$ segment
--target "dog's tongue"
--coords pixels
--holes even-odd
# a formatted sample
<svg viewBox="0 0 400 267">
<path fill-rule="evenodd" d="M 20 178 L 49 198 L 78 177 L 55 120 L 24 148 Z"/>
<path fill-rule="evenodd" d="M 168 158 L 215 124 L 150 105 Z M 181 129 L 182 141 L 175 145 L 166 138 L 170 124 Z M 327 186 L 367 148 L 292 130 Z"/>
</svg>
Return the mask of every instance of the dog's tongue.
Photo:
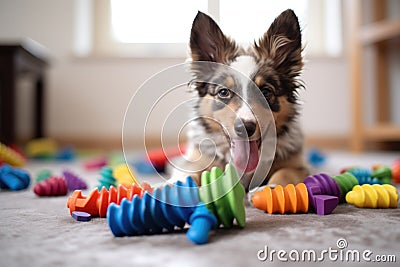
<svg viewBox="0 0 400 267">
<path fill-rule="evenodd" d="M 232 149 L 234 163 L 236 167 L 242 171 L 246 172 L 250 172 L 254 170 L 257 166 L 259 159 L 259 154 L 257 141 L 239 140 L 233 140 Z"/>
</svg>

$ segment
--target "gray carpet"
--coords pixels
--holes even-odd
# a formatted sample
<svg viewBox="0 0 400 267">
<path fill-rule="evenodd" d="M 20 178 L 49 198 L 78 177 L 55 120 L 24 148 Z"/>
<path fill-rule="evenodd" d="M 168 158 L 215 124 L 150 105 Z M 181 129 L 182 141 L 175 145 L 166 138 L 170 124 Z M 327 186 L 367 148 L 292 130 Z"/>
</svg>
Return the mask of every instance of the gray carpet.
<svg viewBox="0 0 400 267">
<path fill-rule="evenodd" d="M 244 229 L 219 229 L 211 233 L 209 243 L 201 246 L 194 245 L 187 240 L 184 231 L 168 234 L 119 238 L 113 238 L 105 219 L 95 218 L 88 222 L 77 222 L 70 217 L 66 204 L 67 197 L 40 198 L 35 196 L 31 189 L 20 192 L 12 192 L 0 191 L 0 266 L 176 266 L 272 266 L 285 264 L 274 255 L 273 260 L 260 261 L 257 256 L 258 252 L 267 246 L 269 250 L 284 250 L 288 252 L 298 250 L 300 254 L 305 250 L 315 250 L 319 258 L 322 250 L 331 248 L 338 251 L 337 239 L 344 238 L 349 246 L 341 251 L 343 255 L 350 250 L 359 250 L 361 255 L 364 250 L 369 250 L 373 253 L 369 256 L 372 260 L 377 255 L 393 255 L 400 261 L 400 209 L 359 209 L 346 204 L 341 205 L 329 216 L 320 216 L 313 214 L 291 215 L 269 215 L 250 207 L 246 208 L 247 224 Z M 346 153 L 333 153 L 328 155 L 328 163 L 323 167 L 328 172 L 332 171 L 337 173 L 339 168 L 349 165 L 368 165 L 374 163 L 390 163 L 399 155 L 391 154 L 371 154 L 354 156 Z M 26 168 L 33 174 L 45 167 L 58 171 L 67 167 L 86 178 L 92 186 L 96 185 L 97 172 L 85 173 L 78 162 L 66 164 L 60 163 L 46 163 L 30 162 Z M 346 259 L 330 260 L 329 255 L 325 254 L 325 260 L 311 264 L 328 266 L 342 264 Z M 360 263 L 350 263 L 356 265 L 366 265 L 362 258 Z M 300 265 L 310 265 L 308 260 Z M 380 262 L 377 266 L 386 265 Z"/>
</svg>

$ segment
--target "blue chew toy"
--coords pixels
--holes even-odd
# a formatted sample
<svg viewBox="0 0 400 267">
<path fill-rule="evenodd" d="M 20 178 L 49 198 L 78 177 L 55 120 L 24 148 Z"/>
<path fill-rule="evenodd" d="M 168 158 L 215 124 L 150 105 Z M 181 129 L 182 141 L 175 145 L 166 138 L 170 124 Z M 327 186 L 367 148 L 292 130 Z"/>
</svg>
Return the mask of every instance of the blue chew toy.
<svg viewBox="0 0 400 267">
<path fill-rule="evenodd" d="M 187 233 L 188 239 L 197 244 L 203 244 L 207 242 L 208 238 L 208 234 L 211 229 L 222 223 L 225 227 L 229 228 L 233 226 L 234 219 L 240 227 L 244 227 L 245 223 L 245 213 L 243 199 L 245 192 L 243 186 L 239 183 L 236 170 L 233 166 L 228 164 L 224 173 L 219 168 L 214 168 L 209 172 L 203 172 L 202 179 L 203 186 L 199 189 L 194 181 L 191 177 L 187 177 L 185 182 L 178 181 L 172 186 L 167 185 L 160 189 L 155 188 L 152 195 L 146 191 L 141 199 L 139 196 L 134 196 L 132 200 L 123 199 L 120 206 L 114 203 L 110 204 L 107 211 L 107 218 L 109 226 L 115 237 L 149 234 L 158 234 L 164 231 L 171 232 L 177 227 L 182 229 L 186 224 L 190 224 L 191 226 Z"/>
<path fill-rule="evenodd" d="M 109 206 L 107 213 L 107 218 L 111 231 L 116 237 L 149 234 L 158 234 L 164 231 L 172 232 L 175 227 L 183 228 L 187 222 L 193 224 L 196 229 L 193 229 L 188 236 L 192 241 L 198 244 L 202 244 L 206 242 L 208 238 L 208 232 L 217 225 L 217 219 L 200 201 L 197 186 L 192 177 L 187 177 L 185 184 L 179 181 L 175 183 L 173 187 L 166 186 L 162 189 L 156 188 L 151 195 L 146 191 L 141 199 L 137 194 L 131 201 L 123 199 L 120 206 L 113 203 Z M 205 219 L 208 224 L 203 224 Z M 202 206 L 203 209 L 197 208 Z"/>
<path fill-rule="evenodd" d="M 216 218 L 201 202 L 196 208 L 192 214 L 189 219 L 189 223 L 191 226 L 188 231 L 186 235 L 188 239 L 197 244 L 205 244 L 208 239 L 208 234 L 210 230 L 216 226 L 218 222 Z"/>
<path fill-rule="evenodd" d="M 0 188 L 14 190 L 14 191 L 19 190 L 25 189 L 29 186 L 30 182 L 30 175 L 25 171 L 21 169 L 12 167 L 9 165 L 5 164 L 0 167 Z"/>
<path fill-rule="evenodd" d="M 360 185 L 367 184 L 381 184 L 381 182 L 379 179 L 375 178 L 372 177 L 371 171 L 367 170 L 369 169 L 358 168 L 354 168 L 347 171 L 355 176 L 358 181 Z"/>
<path fill-rule="evenodd" d="M 307 154 L 308 161 L 312 166 L 317 168 L 322 166 L 326 161 L 326 157 L 320 150 L 316 148 L 311 148 Z"/>
<path fill-rule="evenodd" d="M 55 155 L 55 159 L 62 161 L 66 161 L 73 160 L 76 156 L 75 157 L 76 152 L 75 152 L 74 148 L 67 146 L 65 147 L 61 147 L 63 148 L 59 149 Z"/>
</svg>

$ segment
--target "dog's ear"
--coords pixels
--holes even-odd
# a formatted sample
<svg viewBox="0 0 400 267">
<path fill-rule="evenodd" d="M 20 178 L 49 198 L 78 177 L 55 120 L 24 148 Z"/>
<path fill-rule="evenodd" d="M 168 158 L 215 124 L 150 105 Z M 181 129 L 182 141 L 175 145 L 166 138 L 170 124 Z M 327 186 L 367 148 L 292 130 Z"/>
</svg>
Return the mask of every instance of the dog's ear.
<svg viewBox="0 0 400 267">
<path fill-rule="evenodd" d="M 302 51 L 301 36 L 301 32 L 298 19 L 293 10 L 288 9 L 280 14 L 273 22 L 268 30 L 255 46 L 255 50 L 260 57 L 264 59 L 270 59 L 274 67 L 282 73 L 288 73 L 299 72 L 303 66 L 301 53 Z"/>
<path fill-rule="evenodd" d="M 229 38 L 225 36 L 219 27 L 213 19 L 207 15 L 199 11 L 196 16 L 193 22 L 190 39 L 190 44 L 191 54 L 193 61 L 209 61 L 221 63 L 227 63 L 236 56 L 237 46 L 234 41 Z"/>
</svg>

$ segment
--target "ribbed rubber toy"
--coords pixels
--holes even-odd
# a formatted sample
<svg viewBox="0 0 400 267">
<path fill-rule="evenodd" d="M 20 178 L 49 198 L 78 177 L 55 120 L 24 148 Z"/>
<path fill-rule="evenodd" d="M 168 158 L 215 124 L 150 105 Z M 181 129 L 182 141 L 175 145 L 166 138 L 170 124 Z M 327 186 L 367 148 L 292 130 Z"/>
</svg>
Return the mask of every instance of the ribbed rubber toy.
<svg viewBox="0 0 400 267">
<path fill-rule="evenodd" d="M 308 176 L 304 181 L 307 187 L 314 186 L 315 186 L 319 187 L 321 192 L 319 193 L 322 195 L 327 195 L 340 197 L 341 194 L 339 186 L 333 178 L 328 175 L 324 173 L 319 173 L 321 174 L 312 175 Z"/>
<path fill-rule="evenodd" d="M 87 196 L 83 196 L 81 190 L 75 190 L 72 194 L 67 201 L 67 206 L 70 210 L 71 215 L 73 211 L 81 211 L 86 212 L 94 216 L 105 217 L 107 213 L 107 209 L 110 203 L 121 203 L 122 199 L 126 198 L 130 200 L 136 195 L 141 196 L 144 191 L 139 185 L 134 184 L 130 187 L 126 187 L 120 184 L 117 189 L 112 185 L 108 191 L 104 186 L 99 192 L 97 188 L 91 191 L 91 193 Z"/>
<path fill-rule="evenodd" d="M 343 203 L 345 202 L 345 198 L 346 194 L 352 190 L 355 185 L 359 185 L 358 180 L 350 173 L 347 172 L 333 177 L 333 178 L 337 183 L 340 189 L 341 193 L 340 202 Z"/>
<path fill-rule="evenodd" d="M 108 189 L 112 186 L 116 187 L 117 185 L 117 181 L 113 175 L 113 171 L 111 168 L 107 167 L 103 167 L 100 172 L 101 177 L 98 179 L 99 183 L 100 183 L 99 188 L 106 187 L 104 188 Z"/>
<path fill-rule="evenodd" d="M 66 170 L 64 170 L 63 173 L 63 175 L 66 181 L 68 188 L 70 191 L 79 190 L 83 190 L 87 189 L 87 184 L 80 178 L 76 175 L 70 171 Z"/>
<path fill-rule="evenodd" d="M 322 215 L 327 215 L 331 213 L 337 207 L 341 193 L 338 185 L 334 179 L 326 174 L 322 173 L 320 174 L 312 175 L 307 177 L 304 181 L 306 185 L 308 191 L 310 206 L 317 214 Z"/>
<path fill-rule="evenodd" d="M 40 182 L 49 178 L 52 176 L 52 172 L 51 171 L 47 169 L 42 169 L 44 170 L 41 170 L 37 173 L 36 178 L 36 182 Z"/>
<path fill-rule="evenodd" d="M 20 190 L 25 189 L 29 186 L 30 182 L 30 175 L 25 171 L 19 168 L 13 167 L 7 164 L 3 164 L 5 165 L 0 166 L 0 188 L 12 190 L 17 191 L 15 190 Z"/>
<path fill-rule="evenodd" d="M 378 179 L 371 176 L 371 171 L 361 168 L 354 168 L 348 171 L 348 172 L 354 175 L 358 181 L 359 183 L 359 185 L 368 184 L 381 184 L 381 181 Z"/>
<path fill-rule="evenodd" d="M 394 182 L 399 183 L 400 183 L 400 160 L 397 160 L 392 166 L 391 170 L 392 172 L 392 178 Z"/>
<path fill-rule="evenodd" d="M 389 184 L 391 183 L 392 175 L 392 171 L 390 167 L 386 166 L 382 165 L 384 166 L 381 166 L 372 172 L 372 177 L 379 180 L 381 184 Z"/>
<path fill-rule="evenodd" d="M 135 184 L 139 184 L 139 183 L 136 179 L 133 171 L 128 165 L 124 163 L 117 166 L 113 169 L 112 176 L 117 180 L 118 184 L 123 184 L 123 185 L 135 183 Z"/>
<path fill-rule="evenodd" d="M 175 227 L 183 228 L 186 222 L 188 222 L 191 215 L 200 201 L 198 197 L 197 185 L 190 176 L 185 183 L 179 182 L 175 183 L 173 187 L 167 186 L 161 189 L 154 189 L 153 196 L 146 192 L 144 193 L 142 198 L 139 196 L 134 196 L 131 202 L 127 199 L 122 200 L 121 205 L 111 204 L 108 209 L 107 214 L 107 221 L 112 232 L 116 237 L 146 234 L 156 234 L 161 233 L 164 229 L 171 232 Z"/>
<path fill-rule="evenodd" d="M 214 167 L 211 172 L 204 172 L 202 176 L 203 186 L 199 189 L 191 177 L 187 177 L 186 181 L 183 183 L 179 181 L 172 186 L 167 185 L 159 189 L 154 189 L 152 194 L 145 192 L 142 199 L 140 196 L 134 196 L 132 201 L 122 200 L 121 205 L 113 204 L 110 205 L 107 212 L 107 220 L 112 233 L 117 236 L 148 234 L 153 234 L 160 233 L 164 231 L 173 231 L 175 227 L 183 228 L 186 223 L 193 224 L 193 229 L 188 231 L 188 238 L 197 244 L 201 244 L 207 241 L 210 229 L 217 225 L 217 216 L 225 227 L 232 227 L 234 219 L 240 227 L 244 227 L 245 223 L 244 196 L 245 192 L 243 187 L 239 182 L 236 170 L 233 166 L 228 164 L 223 175 L 222 170 Z M 203 202 L 207 202 L 208 207 L 204 211 L 204 206 Z"/>
<path fill-rule="evenodd" d="M 224 227 L 229 228 L 233 226 L 233 220 L 235 220 L 240 227 L 245 227 L 245 211 L 243 201 L 245 193 L 244 188 L 240 182 L 235 167 L 228 163 L 225 168 L 225 173 L 220 169 L 216 167 L 212 167 L 211 172 L 206 171 L 202 173 L 201 178 L 200 199 L 206 204 L 207 208 L 215 214 Z"/>
<path fill-rule="evenodd" d="M 67 195 L 68 191 L 68 188 L 65 179 L 62 177 L 53 176 L 43 181 L 36 184 L 33 189 L 34 193 L 39 196 L 62 196 Z"/>
<path fill-rule="evenodd" d="M 20 167 L 25 165 L 26 161 L 26 159 L 21 155 L 17 152 L 15 151 L 11 148 L 1 143 L 0 144 L 0 161 L 4 162 L 13 166 Z"/>
<path fill-rule="evenodd" d="M 284 187 L 279 185 L 272 189 L 271 187 L 267 186 L 261 191 L 255 193 L 252 198 L 252 202 L 254 206 L 258 209 L 263 210 L 270 214 L 278 213 L 282 214 L 287 213 L 308 213 L 309 201 L 308 194 L 306 186 L 304 183 L 300 183 L 295 186 L 293 184 L 289 184 Z"/>
<path fill-rule="evenodd" d="M 361 186 L 355 186 L 346 196 L 346 200 L 348 203 L 360 208 L 397 208 L 398 202 L 398 194 L 397 190 L 394 186 L 386 184 L 382 185 L 371 185 L 365 184 Z"/>
</svg>

